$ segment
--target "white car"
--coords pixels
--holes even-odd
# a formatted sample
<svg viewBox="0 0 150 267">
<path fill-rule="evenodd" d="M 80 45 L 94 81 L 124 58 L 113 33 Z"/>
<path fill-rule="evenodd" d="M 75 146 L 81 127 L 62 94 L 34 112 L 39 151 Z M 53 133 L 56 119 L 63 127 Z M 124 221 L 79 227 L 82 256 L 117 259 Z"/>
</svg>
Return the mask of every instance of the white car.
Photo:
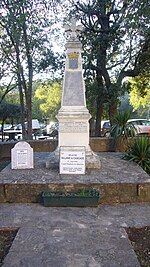
<svg viewBox="0 0 150 267">
<path fill-rule="evenodd" d="M 143 134 L 150 135 L 150 121 L 149 121 L 146 119 L 130 119 L 129 121 L 128 119 L 128 124 L 131 125 L 133 125 L 134 126 L 136 130 L 136 134 Z"/>
</svg>

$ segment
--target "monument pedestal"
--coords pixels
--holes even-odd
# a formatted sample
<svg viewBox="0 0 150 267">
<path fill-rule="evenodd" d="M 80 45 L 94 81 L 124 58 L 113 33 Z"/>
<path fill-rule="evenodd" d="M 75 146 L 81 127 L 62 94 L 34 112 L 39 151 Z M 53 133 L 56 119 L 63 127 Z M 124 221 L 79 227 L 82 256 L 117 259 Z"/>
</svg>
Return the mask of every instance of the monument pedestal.
<svg viewBox="0 0 150 267">
<path fill-rule="evenodd" d="M 66 107 L 62 107 L 59 111 L 57 117 L 57 118 L 59 122 L 59 140 L 58 145 L 59 147 L 64 146 L 82 146 L 87 147 L 89 143 L 89 120 L 91 116 L 88 111 L 86 107 L 81 107 L 83 106 L 77 107 L 70 106 Z"/>
<path fill-rule="evenodd" d="M 51 159 L 46 162 L 46 167 L 49 168 L 54 166 L 55 167 L 59 165 L 60 156 L 60 152 L 61 148 L 68 148 L 68 151 L 75 151 L 77 146 L 79 149 L 81 146 L 81 152 L 84 147 L 85 159 L 85 168 L 101 168 L 101 163 L 99 157 L 92 151 L 89 145 L 89 120 L 91 116 L 86 106 L 85 93 L 85 85 L 83 77 L 82 63 L 81 52 L 82 47 L 81 43 L 78 38 L 77 33 L 79 30 L 74 20 L 72 20 L 71 28 L 68 28 L 68 31 L 71 31 L 71 36 L 69 40 L 66 45 L 66 59 L 62 98 L 61 107 L 58 113 L 57 118 L 59 122 L 59 134 L 58 147 L 55 152 L 51 155 Z M 68 168 L 73 163 L 68 161 Z"/>
<path fill-rule="evenodd" d="M 99 156 L 93 152 L 89 145 L 88 149 L 85 149 L 85 169 L 100 169 L 101 167 L 101 162 Z M 60 147 L 56 147 L 58 148 L 53 152 L 51 152 L 51 154 L 46 162 L 46 168 L 49 169 L 59 169 L 60 157 Z M 70 147 L 72 146 L 68 147 L 69 151 L 74 151 L 75 147 L 74 146 Z"/>
<path fill-rule="evenodd" d="M 91 149 L 89 145 L 89 120 L 91 116 L 87 108 L 85 107 L 73 107 L 70 106 L 66 107 L 62 107 L 59 111 L 57 117 L 57 118 L 59 122 L 59 135 L 58 146 L 56 150 L 52 153 L 51 152 L 51 156 L 49 159 L 46 163 L 46 168 L 57 168 L 59 167 L 60 155 L 60 151 L 61 147 L 63 148 L 68 147 L 66 148 L 70 151 L 75 151 L 77 147 L 82 149 L 84 146 L 85 154 L 85 169 L 92 168 L 101 168 L 101 162 L 99 156 L 96 155 Z"/>
</svg>

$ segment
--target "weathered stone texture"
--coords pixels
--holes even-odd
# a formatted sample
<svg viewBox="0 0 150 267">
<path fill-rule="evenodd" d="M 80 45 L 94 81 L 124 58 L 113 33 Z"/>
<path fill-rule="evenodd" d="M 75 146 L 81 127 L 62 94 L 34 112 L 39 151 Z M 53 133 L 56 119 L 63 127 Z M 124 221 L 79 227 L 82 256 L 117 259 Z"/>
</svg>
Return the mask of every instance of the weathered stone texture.
<svg viewBox="0 0 150 267">
<path fill-rule="evenodd" d="M 64 85 L 65 85 L 63 89 L 63 97 L 62 106 L 84 106 L 85 104 L 84 96 L 83 92 L 84 92 L 83 82 L 82 71 L 77 71 L 73 72 L 71 71 L 67 71 L 65 72 L 65 76 Z"/>
</svg>

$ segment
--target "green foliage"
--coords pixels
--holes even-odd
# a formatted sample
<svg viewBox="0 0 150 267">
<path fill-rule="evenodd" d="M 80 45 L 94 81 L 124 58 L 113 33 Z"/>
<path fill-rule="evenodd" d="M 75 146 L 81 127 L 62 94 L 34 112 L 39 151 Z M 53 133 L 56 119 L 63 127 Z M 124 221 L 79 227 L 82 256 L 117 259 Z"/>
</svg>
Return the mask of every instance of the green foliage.
<svg viewBox="0 0 150 267">
<path fill-rule="evenodd" d="M 32 139 L 32 91 L 33 77 L 35 73 L 49 68 L 51 73 L 57 69 L 54 54 L 52 47 L 52 39 L 51 34 L 53 31 L 53 27 L 55 20 L 54 10 L 59 1 L 35 0 L 0 0 L 0 8 L 1 16 L 0 25 L 2 29 L 2 36 L 0 36 L 0 53 L 1 59 L 0 65 L 3 73 L 16 81 L 19 90 L 20 98 L 21 113 L 22 133 L 24 138 L 26 134 L 24 126 L 25 114 L 28 123 L 27 136 Z M 46 59 L 47 63 L 44 63 Z"/>
<path fill-rule="evenodd" d="M 2 74 L 7 75 L 10 77 L 14 74 L 17 76 L 17 71 L 22 72 L 26 79 L 29 79 L 29 65 L 31 65 L 33 73 L 30 72 L 30 75 L 41 71 L 49 70 L 50 74 L 54 75 L 57 69 L 61 68 L 61 64 L 57 60 L 58 54 L 54 55 L 53 47 L 53 43 L 54 33 L 59 32 L 58 25 L 55 23 L 58 23 L 60 19 L 57 8 L 61 11 L 60 3 L 61 1 L 34 0 L 1 0 L 0 5 L 1 16 L 0 27 L 0 33 L 1 31 L 0 40 L 0 55 L 2 59 L 1 66 Z"/>
<path fill-rule="evenodd" d="M 79 195 L 84 196 L 99 197 L 99 192 L 95 189 L 82 189 L 80 190 L 79 191 Z"/>
<path fill-rule="evenodd" d="M 149 138 L 147 137 L 141 136 L 143 137 L 137 137 L 129 147 L 129 149 L 128 151 L 123 158 L 127 160 L 133 161 L 137 163 L 140 166 L 149 174 L 150 174 L 150 147 Z"/>
<path fill-rule="evenodd" d="M 120 104 L 119 108 L 117 109 L 121 112 L 129 110 L 132 112 L 133 109 L 131 105 L 130 104 L 129 99 L 129 95 L 130 94 L 126 93 L 121 97 L 119 98 Z"/>
<path fill-rule="evenodd" d="M 17 105 L 3 101 L 0 106 L 0 118 L 2 125 L 2 142 L 4 137 L 3 134 L 3 126 L 5 121 L 9 120 L 9 121 L 13 126 L 14 122 L 14 121 L 18 121 L 20 119 L 21 113 L 21 109 L 19 105 Z"/>
<path fill-rule="evenodd" d="M 8 119 L 13 122 L 14 120 L 18 120 L 20 118 L 21 114 L 20 106 L 15 104 L 10 103 L 5 101 L 3 101 L 0 107 L 0 118 L 3 122 Z"/>
<path fill-rule="evenodd" d="M 96 105 L 97 93 L 98 89 L 97 86 L 97 82 L 95 81 L 90 82 L 87 78 L 86 83 L 86 92 L 87 106 L 88 110 L 89 108 L 90 113 L 92 116 L 92 118 L 95 118 L 96 116 Z"/>
<path fill-rule="evenodd" d="M 128 121 L 130 118 L 131 113 L 130 111 L 126 111 L 124 112 L 120 112 L 116 114 L 113 120 L 113 125 L 114 125 L 111 131 L 111 134 L 115 139 L 119 137 L 122 139 L 124 138 L 126 139 L 130 136 L 132 136 L 132 138 L 135 134 L 135 130 L 134 126 L 130 125 L 129 127 L 128 122 Z"/>
<path fill-rule="evenodd" d="M 77 18 L 80 20 L 84 27 L 84 34 L 82 38 L 84 53 L 84 61 L 85 77 L 91 81 L 91 85 L 96 79 L 98 88 L 96 94 L 95 93 L 95 86 L 91 87 L 91 94 L 89 99 L 93 100 L 91 96 L 95 95 L 95 99 L 97 112 L 95 112 L 96 116 L 96 120 L 100 122 L 99 117 L 103 117 L 103 111 L 107 102 L 108 113 L 107 115 L 112 123 L 112 118 L 117 110 L 118 99 L 128 89 L 123 86 L 122 82 L 125 77 L 135 77 L 140 73 L 146 72 L 150 58 L 148 46 L 149 44 L 149 18 L 150 20 L 148 1 L 143 0 L 131 1 L 112 1 L 108 0 L 94 1 L 80 1 L 70 0 L 74 8 L 73 9 L 72 14 L 76 14 Z"/>
<path fill-rule="evenodd" d="M 45 116 L 51 118 L 51 119 L 55 119 L 55 117 L 57 114 L 60 107 L 61 102 L 62 88 L 61 82 L 52 82 L 54 83 L 44 84 L 39 86 L 35 92 L 34 101 L 34 102 L 39 104 L 40 110 L 42 111 L 43 117 Z"/>
<path fill-rule="evenodd" d="M 6 95 L 5 100 L 9 103 L 16 105 L 20 105 L 19 94 L 18 90 L 16 89 L 15 89 L 11 91 Z"/>
<path fill-rule="evenodd" d="M 150 77 L 148 73 L 144 74 L 146 75 L 142 74 L 136 77 L 129 80 L 130 84 L 130 102 L 134 109 L 135 110 L 137 110 L 140 106 L 145 107 L 150 103 Z"/>
</svg>

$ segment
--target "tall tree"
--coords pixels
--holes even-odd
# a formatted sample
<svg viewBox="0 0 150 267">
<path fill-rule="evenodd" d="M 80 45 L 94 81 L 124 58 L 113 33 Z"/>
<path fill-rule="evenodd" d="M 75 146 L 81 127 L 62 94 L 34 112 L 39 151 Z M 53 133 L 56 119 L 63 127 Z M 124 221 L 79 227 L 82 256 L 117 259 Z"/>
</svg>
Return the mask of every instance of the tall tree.
<svg viewBox="0 0 150 267">
<path fill-rule="evenodd" d="M 149 46 L 149 37 L 150 35 L 148 27 L 149 24 L 150 12 L 148 13 L 149 6 L 147 0 L 138 0 L 134 1 L 122 0 L 95 0 L 80 1 L 70 0 L 74 8 L 72 14 L 76 14 L 76 16 L 82 23 L 85 29 L 83 42 L 85 65 L 85 75 L 92 80 L 95 80 L 97 84 L 97 103 L 96 126 L 96 135 L 100 135 L 100 122 L 103 112 L 103 107 L 104 103 L 108 103 L 109 109 L 109 117 L 111 122 L 117 109 L 118 99 L 124 92 L 124 87 L 122 86 L 122 82 L 125 77 L 134 77 L 146 70 L 149 66 L 150 61 Z"/>
<path fill-rule="evenodd" d="M 33 76 L 37 69 L 39 70 L 39 66 L 41 65 L 41 68 L 44 68 L 44 60 L 46 55 L 49 60 L 50 57 L 53 61 L 52 65 L 56 67 L 54 56 L 52 49 L 51 43 L 49 38 L 51 29 L 55 19 L 56 18 L 52 15 L 52 11 L 59 2 L 59 0 L 55 1 L 41 0 L 43 1 L 33 0 L 2 0 L 0 4 L 1 18 L 2 18 L 0 24 L 3 34 L 3 35 L 0 41 L 1 61 L 3 66 L 4 61 L 7 68 L 14 76 L 19 90 L 20 96 L 20 100 L 22 119 L 22 125 L 23 137 L 25 137 L 26 132 L 24 127 L 25 115 L 25 110 L 27 110 L 28 134 L 27 138 L 32 138 L 32 90 Z"/>
</svg>

